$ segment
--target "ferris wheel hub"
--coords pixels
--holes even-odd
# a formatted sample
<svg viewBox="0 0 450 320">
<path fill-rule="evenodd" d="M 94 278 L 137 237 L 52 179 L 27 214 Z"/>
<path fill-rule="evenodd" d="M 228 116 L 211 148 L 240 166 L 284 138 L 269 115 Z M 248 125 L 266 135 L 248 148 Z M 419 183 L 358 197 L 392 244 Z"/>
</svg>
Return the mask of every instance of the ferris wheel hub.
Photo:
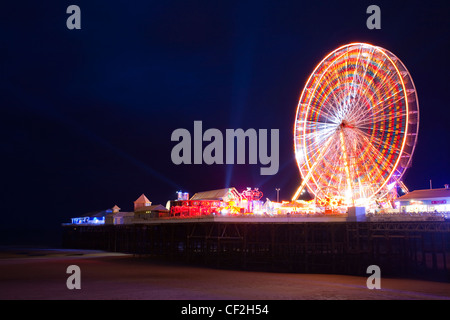
<svg viewBox="0 0 450 320">
<path fill-rule="evenodd" d="M 340 128 L 344 129 L 342 128 L 352 128 L 351 124 L 350 126 L 349 123 L 346 121 L 348 120 L 342 120 L 341 124 L 340 125 L 339 124 Z"/>
</svg>

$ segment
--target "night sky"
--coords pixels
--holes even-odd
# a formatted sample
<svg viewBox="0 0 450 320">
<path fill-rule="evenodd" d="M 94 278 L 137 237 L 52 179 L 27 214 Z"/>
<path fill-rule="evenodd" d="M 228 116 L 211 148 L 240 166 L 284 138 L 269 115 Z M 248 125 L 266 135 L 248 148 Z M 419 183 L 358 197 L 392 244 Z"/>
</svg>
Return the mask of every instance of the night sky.
<svg viewBox="0 0 450 320">
<path fill-rule="evenodd" d="M 300 179 L 293 152 L 293 126 L 298 100 L 306 81 L 316 65 L 329 52 L 346 43 L 365 42 L 384 47 L 401 59 L 411 73 L 418 92 L 420 111 L 419 137 L 411 167 L 405 174 L 404 181 L 410 190 L 428 188 L 430 178 L 437 189 L 450 181 L 449 75 L 450 25 L 448 1 L 425 1 L 245 1 L 18 1 L 2 4 L 1 17 L 1 149 L 2 171 L 0 243 L 44 243 L 58 237 L 61 223 L 92 211 L 110 208 L 117 204 L 124 211 L 131 211 L 135 200 L 143 193 L 155 204 L 163 204 L 176 197 L 176 191 L 196 192 L 234 186 L 239 190 L 249 187 L 259 187 L 267 198 L 277 199 L 275 188 L 281 188 L 280 199 L 289 199 L 298 187 Z M 280 129 L 280 169 L 275 176 L 260 176 L 260 165 L 174 165 L 171 160 L 171 150 L 177 143 L 171 141 L 171 133 L 178 128 L 185 128 L 192 133 L 195 120 L 203 121 L 203 129 L 216 128 L 225 133 L 225 129 Z M 381 7 L 381 30 L 368 30 L 366 7 L 375 3 Z M 73 3 L 81 8 L 81 30 L 68 30 L 66 8 Z"/>
</svg>

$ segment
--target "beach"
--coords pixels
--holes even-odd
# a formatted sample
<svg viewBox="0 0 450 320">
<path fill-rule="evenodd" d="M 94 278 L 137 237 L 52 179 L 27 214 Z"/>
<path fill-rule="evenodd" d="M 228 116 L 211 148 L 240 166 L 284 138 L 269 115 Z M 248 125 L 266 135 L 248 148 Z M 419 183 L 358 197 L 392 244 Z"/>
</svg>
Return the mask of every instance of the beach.
<svg viewBox="0 0 450 320">
<path fill-rule="evenodd" d="M 450 299 L 450 283 L 407 279 L 381 278 L 381 289 L 367 289 L 366 277 L 339 275 L 280 273 L 227 270 L 162 262 L 126 254 L 89 250 L 15 248 L 2 251 L 0 255 L 0 299 L 5 300 L 110 300 L 269 300 L 408 300 L 412 299 L 427 300 L 431 299 L 444 300 Z M 68 289 L 66 283 L 71 274 L 67 272 L 67 268 L 72 265 L 78 266 L 80 271 L 80 289 Z"/>
</svg>

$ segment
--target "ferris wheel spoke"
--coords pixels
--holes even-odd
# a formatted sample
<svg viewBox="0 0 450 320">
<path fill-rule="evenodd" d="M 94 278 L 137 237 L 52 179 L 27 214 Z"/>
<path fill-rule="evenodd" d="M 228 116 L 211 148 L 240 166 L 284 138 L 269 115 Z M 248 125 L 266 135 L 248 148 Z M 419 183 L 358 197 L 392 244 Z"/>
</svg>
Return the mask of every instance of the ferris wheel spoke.
<svg viewBox="0 0 450 320">
<path fill-rule="evenodd" d="M 359 161 L 365 165 L 368 162 L 374 163 L 381 164 L 381 166 L 373 166 L 376 170 L 377 175 L 375 176 L 370 175 L 372 179 L 371 181 L 377 181 L 380 179 L 375 179 L 376 177 L 377 176 L 381 178 L 385 177 L 385 172 L 389 172 L 393 169 L 389 166 L 384 154 L 380 153 L 377 147 L 372 144 L 368 144 L 368 145 L 364 159 L 362 159 Z M 384 171 L 380 170 L 384 168 Z"/>
<path fill-rule="evenodd" d="M 400 98 L 404 98 L 404 94 L 403 90 L 399 90 L 397 91 L 389 90 L 391 91 L 387 91 L 386 94 L 381 97 L 380 96 L 380 101 L 373 106 L 375 108 L 384 103 L 385 101 L 390 99 L 396 96 L 400 95 Z M 384 96 L 387 94 L 391 93 L 393 93 L 392 94 L 388 96 Z"/>
<path fill-rule="evenodd" d="M 364 172 L 366 176 L 367 177 L 368 177 L 367 181 L 372 181 L 372 184 L 378 180 L 374 179 L 374 176 L 372 176 L 371 172 L 368 168 L 365 161 L 362 162 L 363 166 Z M 367 198 L 367 194 L 366 192 L 367 186 L 364 186 L 364 198 Z M 369 189 L 370 187 L 371 183 L 370 185 L 369 183 Z"/>
<path fill-rule="evenodd" d="M 330 65 L 330 68 L 333 72 L 333 74 L 330 73 L 330 76 L 334 75 L 335 78 L 339 80 L 339 84 L 342 84 L 341 77 L 342 79 L 342 75 L 335 70 L 338 69 L 339 65 L 340 65 L 339 62 L 342 58 L 343 56 L 348 55 L 348 51 L 346 52 L 345 52 L 337 58 L 335 60 L 333 64 L 334 65 Z M 346 62 L 346 59 L 345 60 Z"/>
<path fill-rule="evenodd" d="M 366 108 L 367 110 L 367 106 L 363 104 L 360 104 L 356 106 L 353 106 L 352 111 L 349 116 L 347 121 L 355 126 L 357 126 L 359 122 L 363 119 L 365 119 L 365 114 L 367 113 Z"/>
<path fill-rule="evenodd" d="M 307 153 L 310 159 L 318 159 L 322 157 L 326 152 L 326 151 L 328 148 L 328 144 L 324 145 L 323 144 L 319 145 L 316 144 L 316 146 L 313 146 L 307 150 L 305 150 Z M 332 135 L 329 139 L 329 141 L 332 140 L 333 136 Z"/>
<path fill-rule="evenodd" d="M 358 123 L 357 123 L 353 126 L 362 130 L 368 130 L 384 132 L 400 132 L 396 129 L 388 129 L 384 127 L 395 127 L 393 126 L 395 125 L 390 122 L 397 121 L 399 125 L 399 123 L 404 122 L 400 119 L 406 119 L 406 113 L 401 116 L 386 116 L 388 115 L 381 116 L 375 119 L 373 119 Z M 404 131 L 400 131 L 402 134 L 403 132 Z"/>
<path fill-rule="evenodd" d="M 388 127 L 390 122 L 392 122 L 398 118 L 401 119 L 406 119 L 406 113 L 402 114 L 404 115 L 391 116 L 387 115 L 380 116 L 374 119 L 369 120 L 364 122 L 358 123 L 355 126 L 355 128 L 365 129 L 382 130 L 379 132 L 388 132 L 385 130 L 389 130 L 390 129 L 385 129 L 377 128 L 382 126 L 384 127 Z M 391 130 L 394 132 L 398 132 L 398 130 Z M 399 123 L 403 122 L 400 119 Z M 387 125 L 385 124 L 388 123 Z"/>
<path fill-rule="evenodd" d="M 312 178 L 316 181 L 317 186 L 325 186 L 325 188 L 329 188 L 332 184 L 332 179 L 338 176 L 339 180 L 338 187 L 342 179 L 341 168 L 342 167 L 340 164 L 342 156 L 342 153 L 332 152 L 328 152 L 331 153 L 331 158 L 325 156 L 323 162 L 326 162 L 328 166 L 327 166 L 325 170 L 322 170 L 316 179 L 313 174 Z M 331 166 L 331 168 L 328 167 Z"/>
<path fill-rule="evenodd" d="M 302 181 L 301 185 L 299 187 L 294 195 L 293 200 L 295 200 L 298 196 L 300 192 L 304 187 L 305 185 L 309 180 L 313 171 L 317 165 L 321 160 L 323 156 L 323 154 L 319 154 L 317 158 L 314 163 L 310 166 L 308 165 L 308 161 L 306 160 L 305 162 L 307 167 L 308 172 L 307 174 Z M 328 138 L 328 139 L 325 143 L 322 150 L 326 150 L 327 149 L 330 142 L 332 141 L 333 135 Z"/>
<path fill-rule="evenodd" d="M 383 113 L 388 109 L 395 104 L 399 105 L 400 101 L 401 101 L 405 99 L 405 97 L 401 92 L 397 92 L 397 93 L 385 98 L 378 103 L 372 107 L 375 111 L 374 113 L 373 111 L 373 115 L 377 115 L 378 114 Z M 394 99 L 392 97 L 396 96 Z"/>
<path fill-rule="evenodd" d="M 383 135 L 386 133 L 392 134 L 396 134 L 399 133 L 399 130 L 393 129 L 377 128 L 373 128 L 366 126 L 367 127 L 358 126 L 357 129 L 362 130 L 360 131 L 369 137 L 374 137 L 378 135 Z M 372 130 L 372 133 L 370 134 L 364 131 L 363 129 L 370 130 L 368 129 Z"/>
<path fill-rule="evenodd" d="M 389 90 L 383 90 L 387 92 L 388 92 L 392 91 L 390 89 L 390 85 L 394 79 L 394 83 L 397 77 L 398 79 L 398 74 L 394 71 L 388 69 L 387 67 L 387 71 L 384 76 L 379 82 L 379 84 L 375 87 L 373 91 L 373 95 L 376 95 L 378 91 L 379 91 L 385 88 L 385 87 Z M 381 65 L 377 70 L 377 75 L 380 69 L 382 69 Z M 383 66 L 386 61 L 386 58 L 384 58 L 383 62 Z M 379 98 L 381 99 L 382 102 L 384 97 L 385 96 L 383 96 Z M 368 85 L 366 90 L 366 92 L 369 87 Z M 359 96 L 362 97 L 362 96 L 363 95 Z"/>
<path fill-rule="evenodd" d="M 387 168 L 388 164 L 388 161 L 386 161 L 386 158 L 384 154 L 380 152 L 378 148 L 375 147 L 372 143 L 368 143 L 368 147 L 370 152 L 371 152 L 372 158 L 374 160 L 379 164 L 381 168 Z"/>
<path fill-rule="evenodd" d="M 333 102 L 329 102 L 324 104 L 318 102 L 321 100 L 315 100 L 310 103 L 309 106 L 308 112 L 308 116 L 312 116 L 318 114 L 319 114 L 324 118 L 330 121 L 336 120 L 336 116 L 335 112 L 336 106 L 333 105 Z"/>
<path fill-rule="evenodd" d="M 368 108 L 364 103 L 361 103 L 361 99 L 359 97 L 358 101 L 360 102 L 353 104 L 353 108 L 349 121 L 353 123 L 353 122 L 357 122 L 365 118 L 372 113 L 373 113 L 373 106 L 372 108 Z M 398 102 L 398 100 L 394 101 L 395 102 L 388 104 L 390 105 L 396 102 Z"/>
<path fill-rule="evenodd" d="M 331 179 L 334 177 L 328 171 L 324 170 L 321 171 L 319 171 L 319 176 L 317 177 L 314 176 L 314 173 L 311 177 L 311 178 L 315 183 L 317 186 L 321 186 L 326 185 L 327 187 L 330 186 Z M 328 175 L 328 184 L 326 181 Z"/>
<path fill-rule="evenodd" d="M 358 95 L 358 99 L 356 103 L 357 104 L 359 104 L 362 98 L 366 96 L 368 89 L 369 91 L 370 86 L 366 86 L 364 90 L 361 94 Z M 374 73 L 373 78 L 376 78 L 377 75 L 381 69 L 379 65 L 378 67 Z M 383 64 L 384 62 L 386 58 L 383 60 Z"/>
<path fill-rule="evenodd" d="M 305 134 L 305 144 L 306 144 L 310 147 L 307 149 L 314 149 L 319 147 L 323 147 L 323 141 L 326 141 L 332 134 L 329 133 L 331 132 L 326 132 L 322 134 L 320 133 L 313 134 L 315 133 Z"/>
<path fill-rule="evenodd" d="M 366 167 L 366 175 L 371 179 L 367 179 L 367 181 L 370 181 L 372 185 L 373 184 L 379 184 L 380 181 L 384 180 L 384 173 L 379 167 L 374 165 L 373 167 L 372 165 L 372 170 Z"/>
<path fill-rule="evenodd" d="M 317 159 L 321 158 L 326 157 L 329 152 L 330 148 L 335 144 L 336 139 L 336 135 L 335 133 L 331 135 L 324 141 L 327 143 L 317 143 L 311 144 L 311 147 L 312 148 L 308 149 L 312 151 L 307 154 L 309 154 L 311 159 Z"/>
<path fill-rule="evenodd" d="M 358 54 L 355 64 L 355 70 L 358 70 L 358 66 L 359 60 L 361 56 L 362 50 L 362 48 L 359 48 L 358 53 Z M 359 75 L 356 73 L 354 73 L 353 76 L 351 86 L 353 88 L 355 78 Z"/>
<path fill-rule="evenodd" d="M 345 62 L 345 65 L 343 75 L 342 77 L 339 77 L 339 74 L 338 76 L 339 80 L 343 80 L 341 82 L 341 86 L 343 84 L 345 88 L 345 92 L 349 92 L 349 85 L 347 79 L 350 73 L 349 71 L 348 60 L 349 54 L 350 52 L 348 47 L 346 51 L 342 56 Z M 344 56 L 346 57 L 348 58 L 344 58 Z"/>
<path fill-rule="evenodd" d="M 359 167 L 364 171 L 361 174 L 362 177 L 363 175 L 369 178 L 370 179 L 366 179 L 366 181 L 370 181 L 375 184 L 378 179 L 376 179 L 377 173 L 370 170 L 367 166 L 367 162 L 369 161 L 360 161 Z M 379 171 L 378 174 L 380 173 Z M 373 172 L 373 174 L 371 173 Z"/>
<path fill-rule="evenodd" d="M 339 108 L 339 99 L 333 94 L 334 95 L 330 97 L 330 99 L 334 100 L 324 104 L 320 103 L 311 103 L 310 106 L 311 113 L 323 113 L 324 117 L 325 115 L 327 119 L 337 119 L 338 117 L 336 113 L 336 109 Z M 322 94 L 319 94 L 314 102 L 319 101 L 321 100 L 318 98 L 322 98 L 324 93 L 320 93 Z"/>
<path fill-rule="evenodd" d="M 402 118 L 406 117 L 407 113 L 406 110 L 401 110 L 401 112 L 394 112 L 394 110 L 390 110 L 390 112 L 383 112 L 381 111 L 385 110 L 391 106 L 385 106 L 382 110 L 376 112 L 376 113 L 372 114 L 372 116 L 365 119 L 366 120 L 355 121 L 355 126 L 358 127 L 362 127 L 367 124 L 371 124 L 371 125 L 382 122 L 389 121 L 390 121 L 397 118 Z"/>
<path fill-rule="evenodd" d="M 387 147 L 387 143 L 374 135 L 370 135 L 360 130 L 355 132 L 361 135 L 366 142 L 367 146 L 374 146 L 375 150 L 384 149 Z M 397 147 L 394 145 L 389 144 L 389 149 L 394 151 L 396 153 L 401 153 L 402 150 Z"/>
<path fill-rule="evenodd" d="M 342 80 L 342 78 L 339 73 L 335 72 L 339 64 L 335 63 L 329 66 L 322 76 L 326 78 L 324 79 L 329 83 L 333 83 L 334 79 L 336 79 L 338 83 L 337 87 L 338 87 L 344 83 L 345 85 L 345 81 Z M 335 102 L 335 105 L 338 109 L 341 108 L 341 103 L 342 97 L 340 97 L 336 96 L 335 90 L 331 90 L 332 96 Z M 349 53 L 344 53 L 336 59 L 336 62 L 340 59 L 345 55 Z M 324 90 L 323 91 L 323 92 L 319 94 L 319 97 L 321 97 L 328 91 Z M 327 73 L 328 69 L 329 70 L 333 71 Z M 328 86 L 324 88 L 328 89 Z"/>
<path fill-rule="evenodd" d="M 355 74 L 353 72 L 352 75 L 352 80 L 351 84 L 347 85 L 346 87 L 346 91 L 347 93 L 351 91 L 353 91 L 349 89 L 351 88 L 353 89 L 353 86 L 355 78 Z M 359 59 L 361 56 L 361 54 L 362 50 L 358 50 L 358 57 L 357 57 L 354 69 L 358 70 L 358 65 Z M 349 74 L 350 74 L 349 69 L 348 63 L 347 62 L 347 58 L 345 61 L 345 71 Z M 348 57 L 348 55 L 350 52 L 348 49 L 346 53 Z M 339 76 L 339 74 L 336 75 Z"/>
<path fill-rule="evenodd" d="M 364 79 L 365 78 L 369 67 L 370 62 L 370 58 L 369 60 L 367 55 L 366 60 L 366 62 L 363 68 L 364 68 L 364 71 L 360 79 Z M 363 95 L 363 92 L 360 92 L 360 88 L 362 88 L 363 81 L 361 81 L 360 80 L 359 85 L 356 86 L 357 91 L 353 94 L 356 96 L 362 97 L 361 96 L 362 93 Z M 370 53 L 371 59 L 373 58 L 373 54 L 375 50 L 371 50 Z M 360 93 L 359 95 L 357 94 Z M 359 101 L 358 102 L 359 104 Z"/>
<path fill-rule="evenodd" d="M 336 128 L 338 125 L 337 123 L 327 122 L 321 122 L 308 120 L 308 121 L 303 122 L 303 130 L 310 132 L 314 130 L 318 130 L 320 134 L 328 132 L 333 133 Z"/>
<path fill-rule="evenodd" d="M 374 113 L 378 113 L 382 112 L 389 107 L 395 103 L 397 103 L 402 99 L 404 99 L 404 95 L 403 95 L 402 91 L 395 91 L 392 95 L 385 97 L 387 93 L 388 94 L 392 91 L 388 91 L 381 97 L 380 98 L 380 102 L 372 106 L 372 107 L 369 111 L 369 109 L 363 113 L 361 115 L 362 119 L 368 115 L 372 112 L 373 109 L 378 110 Z M 384 104 L 385 102 L 393 97 L 399 95 L 401 95 L 400 96 L 396 98 L 397 99 L 387 104 Z M 383 107 L 381 108 L 376 108 L 381 105 Z"/>
<path fill-rule="evenodd" d="M 384 77 L 380 80 L 379 79 L 378 85 L 374 88 L 373 92 L 374 94 L 381 90 L 388 91 L 390 91 L 392 83 L 396 83 L 398 80 L 399 76 L 396 71 L 388 69 L 385 73 Z"/>
<path fill-rule="evenodd" d="M 319 130 L 328 130 L 335 129 L 337 126 L 337 124 L 332 122 L 325 122 L 319 121 L 305 120 L 303 123 L 309 128 L 307 129 L 312 129 L 316 128 Z"/>
<path fill-rule="evenodd" d="M 403 96 L 398 97 L 394 100 L 390 102 L 383 105 L 378 104 L 376 107 L 376 111 L 373 114 L 373 116 L 377 116 L 380 114 L 386 113 L 385 111 L 389 109 L 393 109 L 390 107 L 394 105 L 394 104 L 398 104 L 400 101 L 405 99 L 406 98 L 402 95 Z M 402 110 L 402 112 L 400 113 L 389 114 L 390 116 L 397 117 L 406 115 L 406 110 Z"/>
</svg>

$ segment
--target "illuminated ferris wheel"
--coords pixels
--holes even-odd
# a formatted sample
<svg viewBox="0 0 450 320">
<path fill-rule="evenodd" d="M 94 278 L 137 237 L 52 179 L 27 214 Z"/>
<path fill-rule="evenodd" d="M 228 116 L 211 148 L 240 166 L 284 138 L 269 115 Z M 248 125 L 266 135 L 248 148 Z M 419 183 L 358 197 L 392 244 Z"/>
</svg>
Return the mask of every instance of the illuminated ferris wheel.
<svg viewBox="0 0 450 320">
<path fill-rule="evenodd" d="M 300 98 L 297 110 L 294 132 L 295 155 L 302 179 L 302 183 L 292 199 L 297 199 L 301 191 L 305 188 L 319 200 L 341 197 L 349 205 L 364 205 L 367 201 L 384 197 L 396 183 L 401 183 L 401 177 L 410 165 L 417 139 L 419 123 L 419 108 L 417 95 L 412 78 L 403 63 L 393 54 L 383 48 L 363 43 L 352 43 L 341 47 L 328 54 L 316 67 L 307 81 Z"/>
</svg>

